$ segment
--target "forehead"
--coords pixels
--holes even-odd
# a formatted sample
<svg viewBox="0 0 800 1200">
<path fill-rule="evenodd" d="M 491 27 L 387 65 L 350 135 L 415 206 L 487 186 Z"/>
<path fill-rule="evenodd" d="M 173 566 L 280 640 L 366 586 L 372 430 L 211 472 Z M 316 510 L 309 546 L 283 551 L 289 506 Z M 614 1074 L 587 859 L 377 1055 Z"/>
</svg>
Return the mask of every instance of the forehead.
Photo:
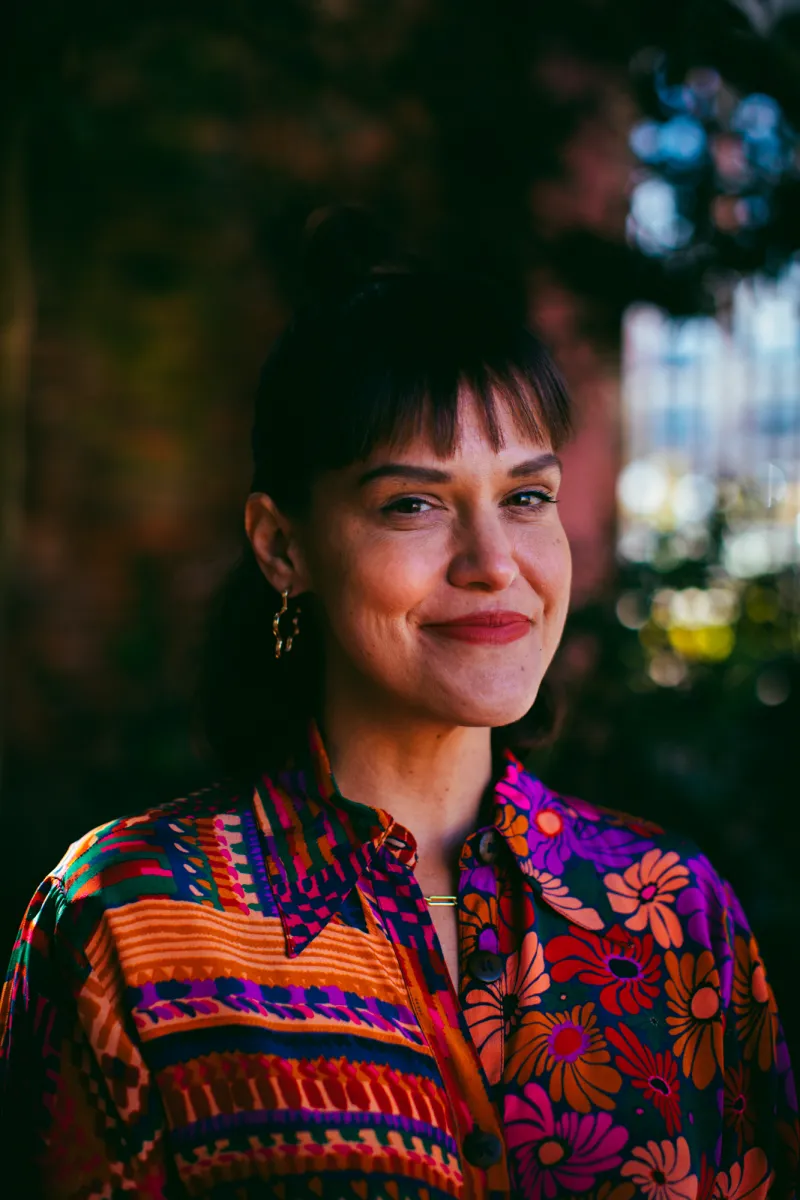
<svg viewBox="0 0 800 1200">
<path fill-rule="evenodd" d="M 532 431 L 530 419 L 526 421 L 517 409 L 515 399 L 497 391 L 493 395 L 493 413 L 491 420 L 483 402 L 466 389 L 460 389 L 452 437 L 445 446 L 436 433 L 435 415 L 431 408 L 424 409 L 414 427 L 399 430 L 391 440 L 375 446 L 365 461 L 369 463 L 383 459 L 390 453 L 393 461 L 439 461 L 453 465 L 495 459 L 501 462 L 518 459 L 521 454 L 540 453 L 553 450 L 551 437 L 541 421 L 538 432 Z"/>
</svg>

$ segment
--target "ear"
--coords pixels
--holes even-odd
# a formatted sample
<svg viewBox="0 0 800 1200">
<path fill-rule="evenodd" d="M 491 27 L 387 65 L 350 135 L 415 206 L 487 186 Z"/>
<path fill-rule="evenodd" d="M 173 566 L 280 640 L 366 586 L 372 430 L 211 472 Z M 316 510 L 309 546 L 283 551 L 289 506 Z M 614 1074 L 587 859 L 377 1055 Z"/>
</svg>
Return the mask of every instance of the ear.
<svg viewBox="0 0 800 1200">
<path fill-rule="evenodd" d="M 288 589 L 290 597 L 310 590 L 310 580 L 304 556 L 298 541 L 295 526 L 278 508 L 270 496 L 260 491 L 249 494 L 245 508 L 245 528 L 259 566 L 266 579 L 278 593 Z"/>
</svg>

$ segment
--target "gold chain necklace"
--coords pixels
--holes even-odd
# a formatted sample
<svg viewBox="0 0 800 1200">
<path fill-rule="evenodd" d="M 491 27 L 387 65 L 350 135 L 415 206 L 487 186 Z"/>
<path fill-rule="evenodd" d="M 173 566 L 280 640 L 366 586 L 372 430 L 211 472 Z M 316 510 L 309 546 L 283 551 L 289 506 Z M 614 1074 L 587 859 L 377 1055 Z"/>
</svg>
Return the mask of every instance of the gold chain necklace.
<svg viewBox="0 0 800 1200">
<path fill-rule="evenodd" d="M 453 895 L 432 895 L 423 897 L 429 906 L 457 906 L 457 896 Z"/>
</svg>

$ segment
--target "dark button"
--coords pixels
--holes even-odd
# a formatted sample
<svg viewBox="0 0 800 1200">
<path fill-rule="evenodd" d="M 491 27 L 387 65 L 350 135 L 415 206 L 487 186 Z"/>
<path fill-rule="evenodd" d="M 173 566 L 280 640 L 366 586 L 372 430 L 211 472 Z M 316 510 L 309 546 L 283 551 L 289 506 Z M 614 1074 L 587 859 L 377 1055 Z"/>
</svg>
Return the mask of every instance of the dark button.
<svg viewBox="0 0 800 1200">
<path fill-rule="evenodd" d="M 502 1159 L 502 1144 L 500 1138 L 495 1134 L 483 1131 L 476 1127 L 464 1137 L 463 1148 L 464 1156 L 469 1163 L 476 1167 L 485 1169 L 494 1165 Z"/>
<path fill-rule="evenodd" d="M 491 865 L 497 860 L 499 848 L 498 836 L 495 830 L 486 830 L 481 836 L 478 845 L 478 856 L 484 864 Z"/>
<path fill-rule="evenodd" d="M 467 970 L 472 977 L 484 983 L 493 983 L 500 978 L 504 970 L 504 962 L 500 955 L 487 951 L 476 950 L 470 955 L 467 961 Z"/>
</svg>

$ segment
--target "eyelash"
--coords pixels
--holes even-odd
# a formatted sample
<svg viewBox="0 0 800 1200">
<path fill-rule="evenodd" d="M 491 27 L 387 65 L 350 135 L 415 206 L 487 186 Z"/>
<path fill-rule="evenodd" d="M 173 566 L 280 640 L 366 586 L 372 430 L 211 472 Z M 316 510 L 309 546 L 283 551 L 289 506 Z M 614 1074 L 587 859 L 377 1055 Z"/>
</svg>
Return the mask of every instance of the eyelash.
<svg viewBox="0 0 800 1200">
<path fill-rule="evenodd" d="M 513 494 L 512 498 L 522 496 L 536 496 L 540 504 L 520 505 L 519 507 L 535 510 L 547 504 L 557 504 L 557 498 L 548 492 L 538 489 L 523 489 Z M 383 507 L 382 512 L 389 514 L 394 514 L 402 516 L 415 516 L 420 514 L 401 511 L 398 506 L 402 504 L 416 503 L 421 504 L 429 504 L 430 502 L 421 497 L 413 496 L 405 496 L 391 502 Z"/>
</svg>

